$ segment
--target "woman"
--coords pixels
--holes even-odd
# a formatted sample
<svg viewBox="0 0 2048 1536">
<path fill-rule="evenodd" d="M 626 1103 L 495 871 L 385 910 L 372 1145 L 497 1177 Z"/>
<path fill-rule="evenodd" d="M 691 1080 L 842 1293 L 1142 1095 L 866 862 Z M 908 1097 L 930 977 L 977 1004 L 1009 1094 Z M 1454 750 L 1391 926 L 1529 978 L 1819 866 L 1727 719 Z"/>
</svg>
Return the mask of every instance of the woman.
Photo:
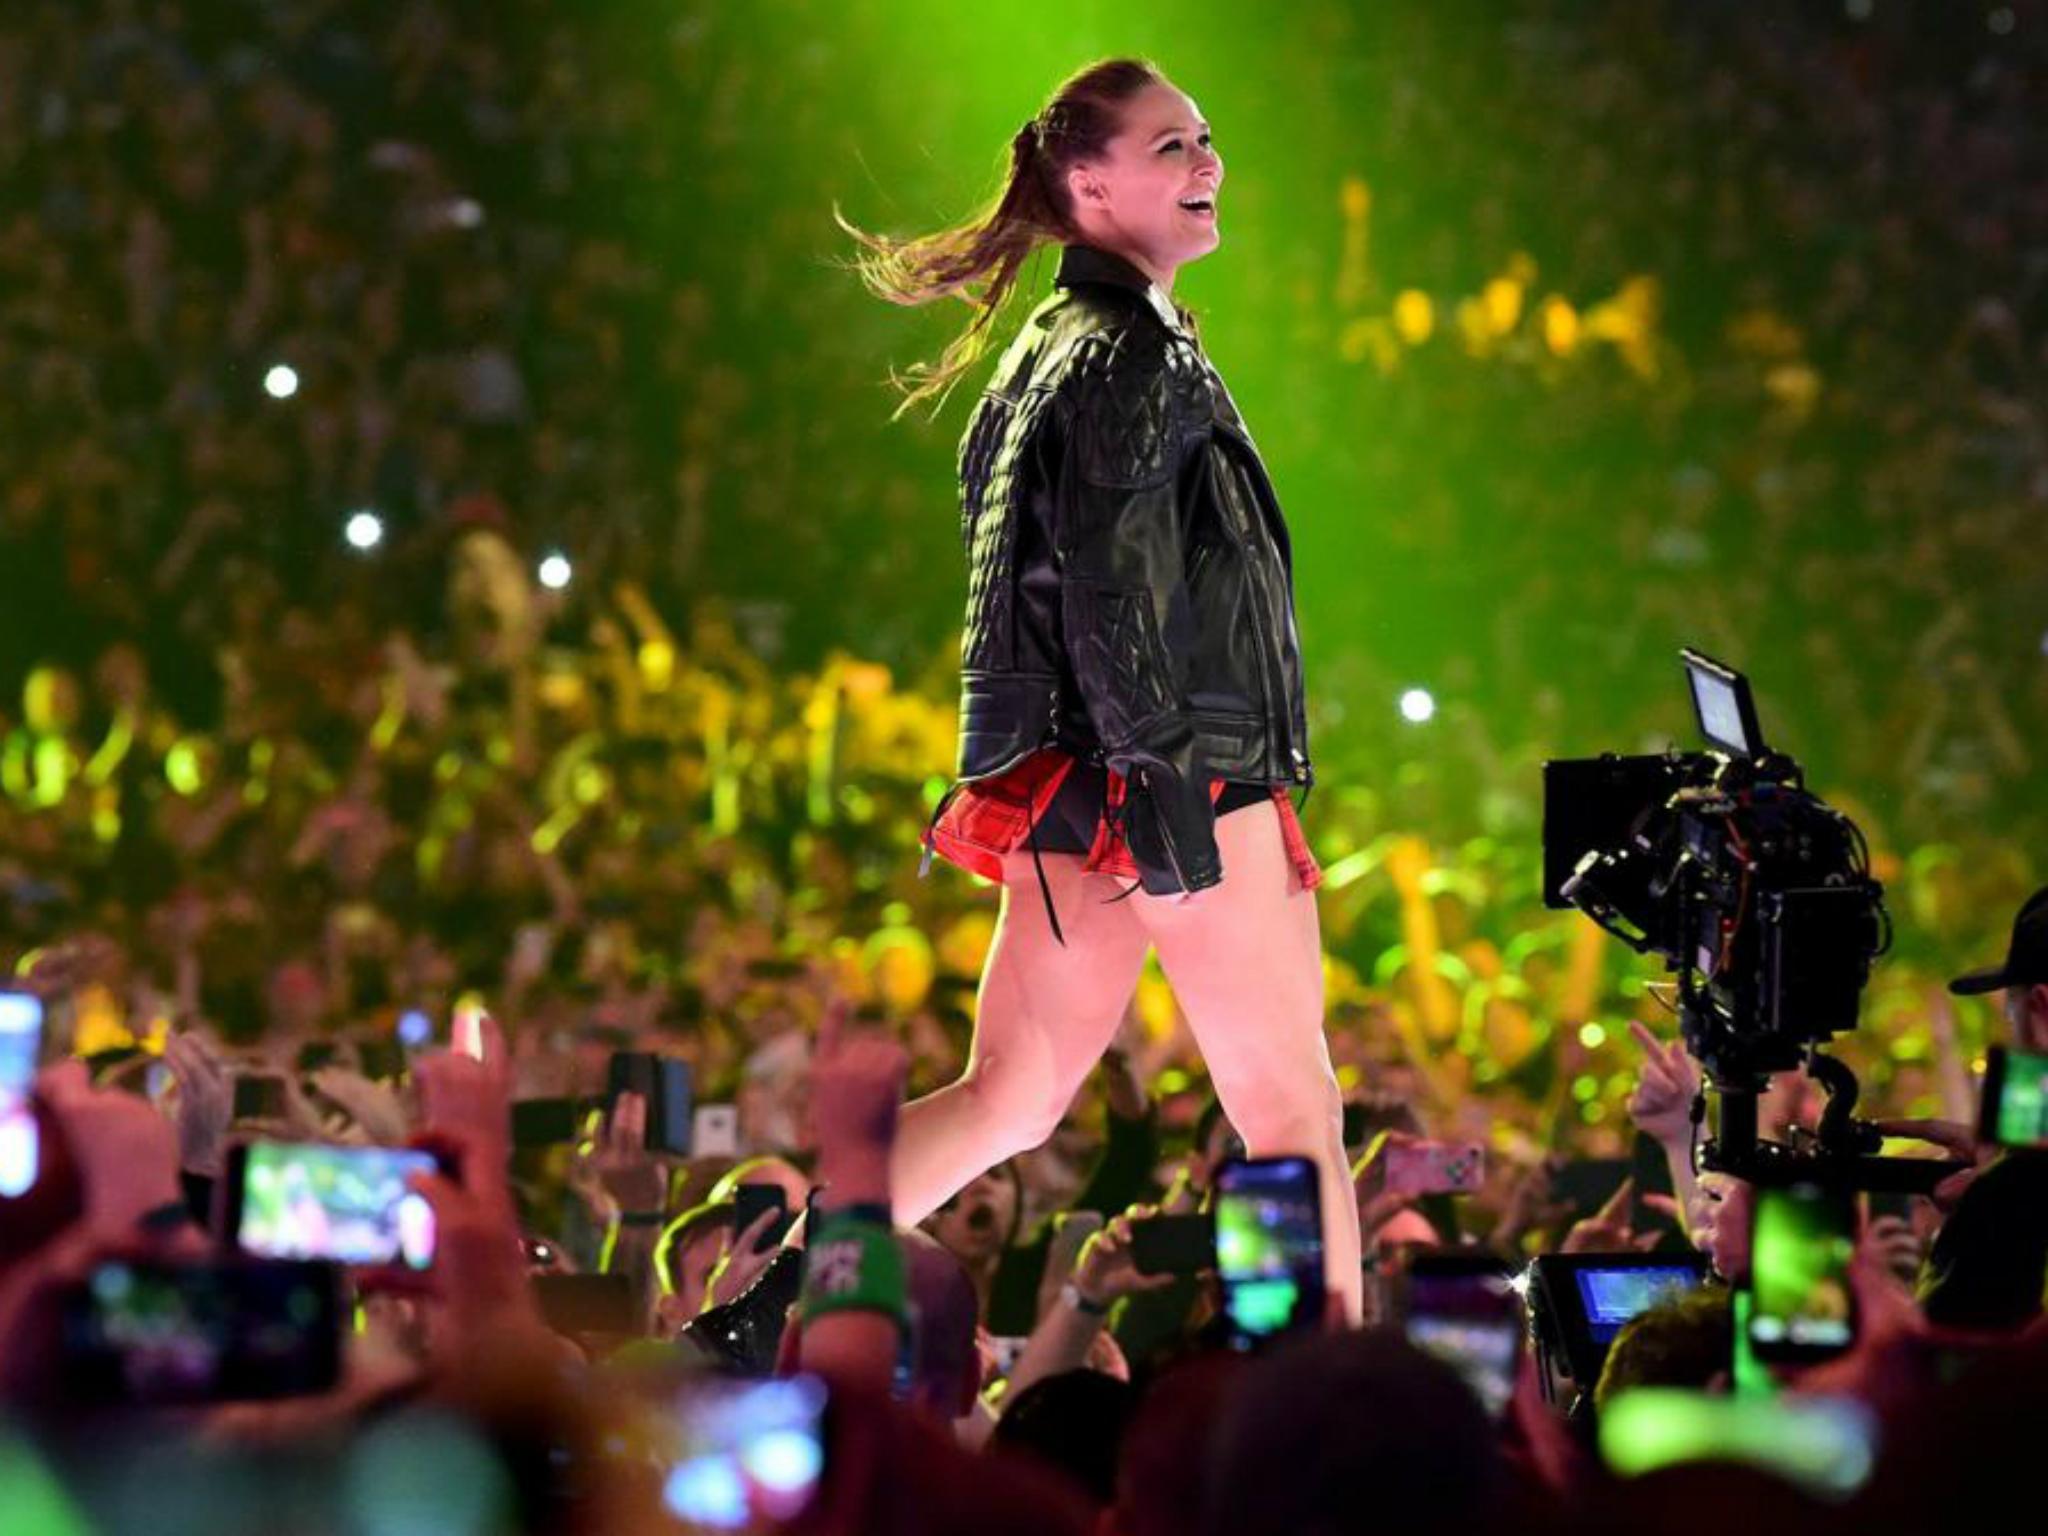
<svg viewBox="0 0 2048 1536">
<path fill-rule="evenodd" d="M 1146 62 L 1112 59 L 1077 73 L 1012 140 L 1005 191 L 982 219 L 906 242 L 861 233 L 860 272 L 875 293 L 907 305 L 958 295 L 979 312 L 936 364 L 912 370 L 903 405 L 944 396 L 979 357 L 1025 259 L 1043 244 L 1063 244 L 1054 294 L 1027 318 L 975 410 L 959 455 L 970 587 L 963 647 L 960 780 L 926 833 L 926 849 L 1001 882 L 1003 911 L 981 984 L 972 1059 L 959 1081 L 906 1107 L 896 1157 L 896 1216 L 916 1221 L 989 1166 L 1045 1140 L 1113 1035 L 1149 946 L 1156 947 L 1230 1118 L 1253 1156 L 1305 1153 L 1320 1165 L 1330 1287 L 1357 1316 L 1360 1281 L 1357 1217 L 1341 1140 L 1341 1104 L 1324 1037 L 1316 871 L 1287 793 L 1311 780 L 1286 528 L 1257 451 L 1170 290 L 1178 268 L 1216 249 L 1222 164 L 1195 103 Z"/>
</svg>

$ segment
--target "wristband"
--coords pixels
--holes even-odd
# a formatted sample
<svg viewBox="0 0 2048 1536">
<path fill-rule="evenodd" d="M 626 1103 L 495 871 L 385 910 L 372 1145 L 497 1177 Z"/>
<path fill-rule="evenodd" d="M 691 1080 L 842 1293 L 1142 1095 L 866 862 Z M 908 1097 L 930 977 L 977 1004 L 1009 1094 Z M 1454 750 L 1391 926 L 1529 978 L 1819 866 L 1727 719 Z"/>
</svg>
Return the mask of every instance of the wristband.
<svg viewBox="0 0 2048 1536">
<path fill-rule="evenodd" d="M 864 1201 L 835 1204 L 830 1202 L 828 1194 L 819 1196 L 816 1219 L 822 1224 L 845 1220 L 865 1222 L 891 1231 L 894 1225 L 893 1213 L 889 1205 L 878 1201 Z"/>
<path fill-rule="evenodd" d="M 657 1211 L 620 1212 L 617 1219 L 621 1226 L 658 1226 L 664 1223 L 665 1212 Z"/>
<path fill-rule="evenodd" d="M 1062 1285 L 1059 1296 L 1068 1306 L 1081 1315 L 1093 1318 L 1100 1318 L 1106 1315 L 1110 1309 L 1109 1304 L 1092 1301 L 1083 1294 L 1077 1285 L 1070 1281 Z"/>
<path fill-rule="evenodd" d="M 840 1215 L 827 1217 L 808 1244 L 801 1310 L 805 1324 L 836 1311 L 880 1312 L 892 1318 L 901 1331 L 908 1328 L 906 1267 L 900 1244 L 889 1227 Z"/>
</svg>

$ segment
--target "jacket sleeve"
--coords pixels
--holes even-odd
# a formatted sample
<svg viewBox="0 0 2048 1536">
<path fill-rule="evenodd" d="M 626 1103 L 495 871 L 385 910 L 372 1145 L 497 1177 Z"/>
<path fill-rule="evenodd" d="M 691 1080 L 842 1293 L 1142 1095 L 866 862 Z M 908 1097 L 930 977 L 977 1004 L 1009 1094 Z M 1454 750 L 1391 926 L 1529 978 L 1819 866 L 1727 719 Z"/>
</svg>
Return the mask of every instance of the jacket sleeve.
<svg viewBox="0 0 2048 1536">
<path fill-rule="evenodd" d="M 1055 528 L 1061 565 L 1061 606 L 1066 648 L 1087 714 L 1110 765 L 1129 781 L 1127 837 L 1148 893 L 1200 890 L 1221 881 L 1212 798 L 1186 702 L 1184 667 L 1193 620 L 1183 578 L 1180 470 L 1209 426 L 1199 374 L 1161 336 L 1125 334 L 1088 343 L 1063 391 L 1068 442 Z"/>
</svg>

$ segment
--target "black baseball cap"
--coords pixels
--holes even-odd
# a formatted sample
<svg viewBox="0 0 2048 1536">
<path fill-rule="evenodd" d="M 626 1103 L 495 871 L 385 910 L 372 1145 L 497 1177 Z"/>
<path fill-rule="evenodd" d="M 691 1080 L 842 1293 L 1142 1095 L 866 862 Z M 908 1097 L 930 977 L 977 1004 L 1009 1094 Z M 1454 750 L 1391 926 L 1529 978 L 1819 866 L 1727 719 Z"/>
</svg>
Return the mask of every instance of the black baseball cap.
<svg viewBox="0 0 2048 1536">
<path fill-rule="evenodd" d="M 1970 972 L 1951 981 L 1948 989 L 1956 995 L 1975 995 L 2010 987 L 2048 983 L 2048 887 L 2032 895 L 2021 908 L 2015 920 L 2007 957 L 2001 966 Z"/>
</svg>

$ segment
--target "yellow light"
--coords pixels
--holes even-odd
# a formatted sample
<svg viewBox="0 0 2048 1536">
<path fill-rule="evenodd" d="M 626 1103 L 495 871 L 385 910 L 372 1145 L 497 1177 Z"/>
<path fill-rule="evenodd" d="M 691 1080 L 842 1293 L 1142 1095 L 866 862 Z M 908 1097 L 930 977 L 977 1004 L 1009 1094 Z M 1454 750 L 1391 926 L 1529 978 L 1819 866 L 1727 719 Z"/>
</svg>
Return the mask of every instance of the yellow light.
<svg viewBox="0 0 2048 1536">
<path fill-rule="evenodd" d="M 1496 335 L 1506 335 L 1514 330 L 1521 316 L 1524 296 L 1522 285 L 1510 277 L 1497 277 L 1486 284 L 1481 296 L 1482 306 L 1489 325 Z"/>
<path fill-rule="evenodd" d="M 1429 340 L 1435 330 L 1435 311 L 1433 301 L 1428 294 L 1416 289 L 1403 290 L 1394 301 L 1392 318 L 1395 330 L 1401 341 L 1412 347 L 1418 347 Z"/>
<path fill-rule="evenodd" d="M 1605 1044 L 1607 1037 L 1604 1027 L 1596 1022 L 1590 1022 L 1581 1026 L 1578 1035 L 1580 1044 L 1587 1050 L 1596 1050 Z"/>
<path fill-rule="evenodd" d="M 203 787 L 203 772 L 199 753 L 190 739 L 177 741 L 167 752 L 165 760 L 165 776 L 172 789 L 182 797 L 191 797 Z"/>
<path fill-rule="evenodd" d="M 1581 329 L 1578 312 L 1568 301 L 1559 296 L 1554 295 L 1545 300 L 1540 313 L 1544 342 L 1551 353 L 1558 356 L 1569 356 L 1577 347 Z"/>
<path fill-rule="evenodd" d="M 639 647 L 637 658 L 644 685 L 650 692 L 666 691 L 672 684 L 676 660 L 675 646 L 664 640 L 650 640 Z"/>
</svg>

